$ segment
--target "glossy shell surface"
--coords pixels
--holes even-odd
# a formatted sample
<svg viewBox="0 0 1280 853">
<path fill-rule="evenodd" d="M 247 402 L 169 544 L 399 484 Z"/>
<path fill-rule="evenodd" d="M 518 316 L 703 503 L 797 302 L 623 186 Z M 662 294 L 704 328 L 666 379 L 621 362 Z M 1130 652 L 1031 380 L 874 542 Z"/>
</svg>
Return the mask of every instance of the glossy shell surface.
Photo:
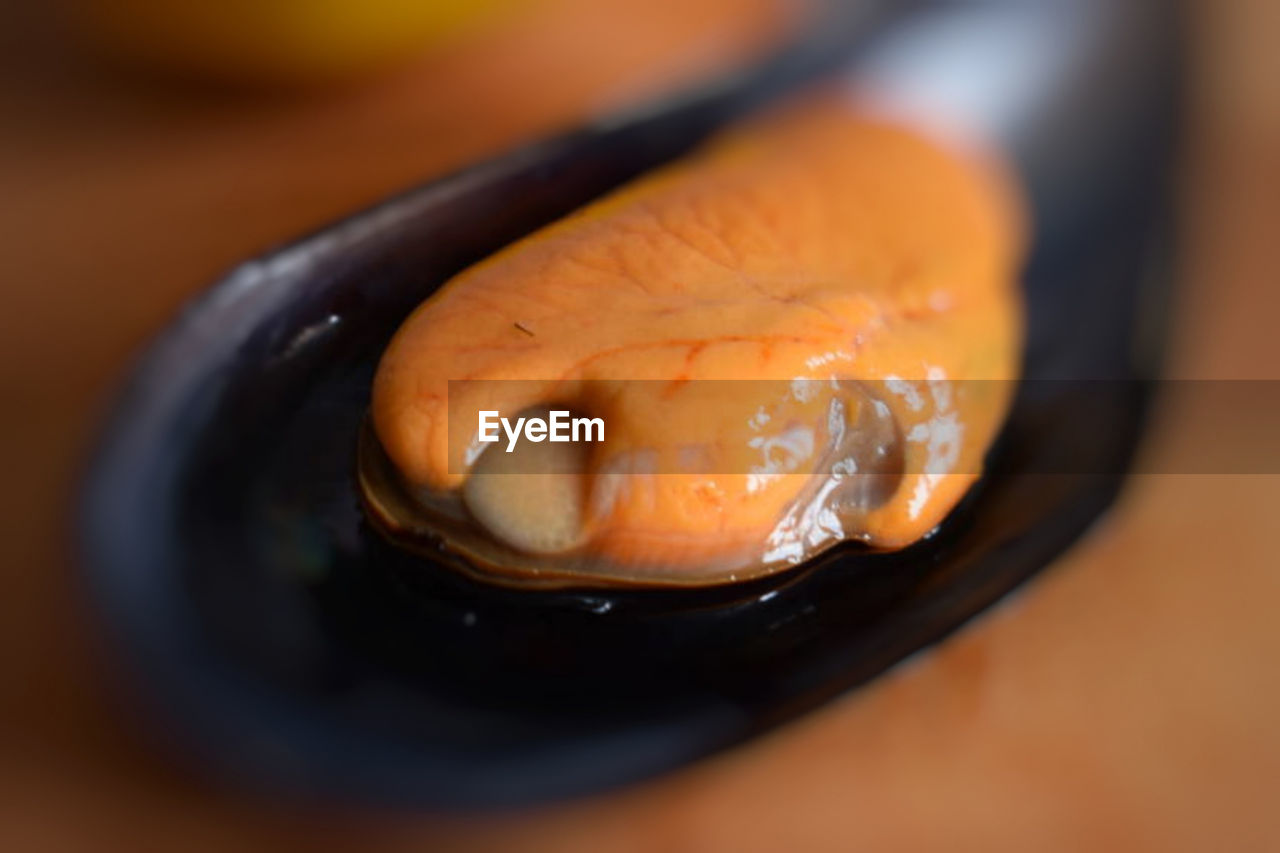
<svg viewBox="0 0 1280 853">
<path fill-rule="evenodd" d="M 145 707 L 213 771 L 248 786 L 290 793 L 446 808 L 520 804 L 604 789 L 681 765 L 768 730 L 863 682 L 950 632 L 1048 565 L 1093 523 L 1115 497 L 1142 427 L 1149 371 L 1161 337 L 1152 297 L 1165 289 L 1166 156 L 1172 126 L 1159 98 L 1147 98 L 1144 113 L 1128 112 L 1088 187 L 1026 161 L 1039 240 L 1025 280 L 1030 321 L 1024 381 L 985 477 L 934 536 L 896 553 L 869 553 L 855 545 L 836 548 L 795 572 L 747 584 L 701 591 L 511 591 L 476 583 L 453 571 L 424 571 L 424 563 L 448 558 L 392 548 L 363 519 L 355 481 L 355 452 L 378 357 L 404 315 L 456 271 L 691 145 L 735 110 L 722 99 L 580 132 L 434 183 L 242 266 L 185 311 L 139 362 L 100 441 L 82 498 L 80 536 L 86 584 L 104 634 Z"/>
</svg>

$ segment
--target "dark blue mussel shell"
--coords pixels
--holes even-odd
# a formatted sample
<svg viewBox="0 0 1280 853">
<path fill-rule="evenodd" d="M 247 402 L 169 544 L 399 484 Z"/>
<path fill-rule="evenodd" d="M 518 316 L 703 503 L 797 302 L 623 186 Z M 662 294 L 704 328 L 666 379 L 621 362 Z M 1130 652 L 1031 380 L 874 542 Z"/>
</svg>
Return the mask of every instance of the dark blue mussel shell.
<svg viewBox="0 0 1280 853">
<path fill-rule="evenodd" d="M 1026 276 L 1030 328 L 1025 380 L 983 481 L 932 537 L 896 554 L 840 547 L 792 572 L 743 585 L 703 590 L 522 591 L 490 587 L 388 545 L 363 522 L 353 476 L 354 452 L 378 356 L 401 319 L 451 274 L 620 183 L 682 152 L 742 112 L 924 24 L 1054 7 L 1064 3 L 949 3 L 844 5 L 829 25 L 754 70 L 649 111 L 590 126 L 431 183 L 241 266 L 185 310 L 136 365 L 102 437 L 84 489 L 80 520 L 84 571 L 101 626 L 141 708 L 205 766 L 236 782 L 276 793 L 444 809 L 528 803 L 600 790 L 673 768 L 764 732 L 865 681 L 949 633 L 1048 565 L 1115 499 L 1141 431 L 1162 336 L 1160 303 L 1168 285 L 1168 177 L 1177 119 L 1177 31 L 1166 4 L 1065 3 L 1096 30 L 1084 42 L 1099 55 L 1075 56 L 1006 138 L 1031 194 L 1037 242 Z"/>
</svg>

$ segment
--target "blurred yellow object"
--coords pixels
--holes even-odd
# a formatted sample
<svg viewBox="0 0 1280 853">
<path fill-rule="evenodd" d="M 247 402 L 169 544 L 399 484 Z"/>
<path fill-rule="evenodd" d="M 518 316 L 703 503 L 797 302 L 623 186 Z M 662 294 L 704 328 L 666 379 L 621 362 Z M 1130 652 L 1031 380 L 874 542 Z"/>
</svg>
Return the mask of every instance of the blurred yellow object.
<svg viewBox="0 0 1280 853">
<path fill-rule="evenodd" d="M 354 76 L 384 66 L 449 39 L 487 19 L 529 5 L 532 0 L 222 0 L 213 3 L 194 0 L 74 0 L 75 26 L 97 47 L 127 61 L 213 78 L 240 82 L 302 83 Z"/>
</svg>

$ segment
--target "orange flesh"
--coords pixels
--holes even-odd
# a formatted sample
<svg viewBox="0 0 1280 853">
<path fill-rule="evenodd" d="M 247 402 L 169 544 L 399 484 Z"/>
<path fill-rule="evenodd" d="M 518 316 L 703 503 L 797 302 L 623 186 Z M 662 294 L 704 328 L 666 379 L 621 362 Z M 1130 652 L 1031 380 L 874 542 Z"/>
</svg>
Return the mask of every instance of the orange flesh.
<svg viewBox="0 0 1280 853">
<path fill-rule="evenodd" d="M 843 92 L 825 92 L 796 102 L 719 137 L 703 151 L 606 197 L 458 275 L 413 312 L 387 349 L 375 379 L 371 423 L 388 458 L 410 490 L 434 506 L 463 501 L 479 409 L 496 409 L 510 418 L 537 404 L 560 403 L 604 418 L 607 438 L 583 463 L 579 504 L 568 508 L 582 528 L 564 556 L 570 574 L 644 581 L 705 584 L 751 576 L 802 560 L 845 538 L 894 549 L 918 540 L 938 524 L 980 474 L 982 457 L 1002 422 L 1017 373 L 1021 326 L 1016 276 L 1024 237 L 1016 197 L 994 161 L 939 145 L 916 131 L 862 114 Z M 540 475 L 519 472 L 482 492 L 518 495 L 513 524 L 559 524 L 554 509 L 537 499 Z M 881 495 L 840 503 L 830 495 L 849 492 L 849 460 L 860 472 L 892 455 L 894 470 L 881 470 Z M 887 425 L 878 445 L 856 446 L 860 429 Z M 692 448 L 703 467 L 695 471 L 680 468 Z M 452 387 L 449 380 L 524 380 Z M 473 517 L 488 518 L 490 506 L 471 506 Z M 508 544 L 525 539 L 489 529 Z M 700 380 L 761 380 L 733 384 Z"/>
</svg>

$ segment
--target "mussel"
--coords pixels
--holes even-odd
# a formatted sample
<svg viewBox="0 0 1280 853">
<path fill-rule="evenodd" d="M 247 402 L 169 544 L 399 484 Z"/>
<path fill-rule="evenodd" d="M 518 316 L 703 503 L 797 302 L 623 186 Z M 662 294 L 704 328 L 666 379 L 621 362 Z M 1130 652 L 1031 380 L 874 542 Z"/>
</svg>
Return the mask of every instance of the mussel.
<svg viewBox="0 0 1280 853">
<path fill-rule="evenodd" d="M 904 548 L 936 527 L 980 474 L 982 458 L 1004 419 L 1020 360 L 1021 309 L 1018 282 L 1024 229 L 1014 184 L 989 158 L 948 147 L 907 126 L 872 116 L 842 87 L 826 87 L 724 133 L 694 155 L 616 191 L 458 275 L 422 304 L 395 335 L 374 378 L 371 423 L 360 454 L 361 488 L 372 519 L 398 542 L 420 540 L 435 532 L 482 570 L 510 582 L 703 585 L 748 579 L 799 564 L 843 540 L 858 540 L 878 548 Z M 485 418 L 504 425 L 508 439 L 478 444 Z M 598 429 L 577 439 L 568 430 L 582 411 Z M 541 425 L 535 435 L 514 434 L 506 417 Z M 563 416 L 563 434 L 547 434 L 547 414 Z"/>
<path fill-rule="evenodd" d="M 104 431 L 85 488 L 80 530 L 87 584 L 111 648 L 162 724 L 225 777 L 271 791 L 445 807 L 524 803 L 590 792 L 670 769 L 761 733 L 871 678 L 962 624 L 1048 565 L 1105 511 L 1119 490 L 1144 422 L 1147 376 L 1162 341 L 1151 307 L 1166 284 L 1166 187 L 1177 122 L 1176 28 L 1163 1 L 835 3 L 850 12 L 906 10 L 861 18 L 853 33 L 825 22 L 812 42 L 758 73 L 523 149 L 403 195 L 242 266 L 189 307 L 142 358 Z M 946 115 L 947 152 L 964 143 L 966 121 L 1005 156 L 1027 201 L 1032 253 L 1021 280 L 1025 308 L 1020 365 L 1004 361 L 1018 346 L 1017 324 L 1001 325 L 990 372 L 944 364 L 959 393 L 969 377 L 1021 375 L 984 384 L 1015 399 L 990 401 L 973 452 L 978 455 L 1005 418 L 985 463 L 956 465 L 963 501 L 939 501 L 936 531 L 906 547 L 863 517 L 892 505 L 919 464 L 908 462 L 910 415 L 892 409 L 891 369 L 839 378 L 823 409 L 837 399 L 865 442 L 850 451 L 862 460 L 884 450 L 884 463 L 847 495 L 853 531 L 886 548 L 821 544 L 797 570 L 700 588 L 591 557 L 624 587 L 601 588 L 582 564 L 555 576 L 581 525 L 492 536 L 496 514 L 471 541 L 475 516 L 432 482 L 377 423 L 377 366 L 407 317 L 444 282 L 495 253 L 514 262 L 528 252 L 517 241 L 688 151 L 779 92 L 813 81 L 814 57 L 835 44 L 862 96 L 909 123 Z M 502 307 L 488 332 L 522 348 L 550 332 L 539 318 Z M 592 417 L 592 387 L 537 394 L 507 416 L 541 405 Z M 466 559 L 414 534 L 424 509 Z M 1101 395 L 1064 379 L 1111 379 L 1117 393 Z M 518 584 L 511 590 L 450 570 L 457 565 Z M 790 564 L 749 555 L 743 573 Z M 364 475 L 387 481 L 364 491 L 357 481 L 356 447 Z M 538 589 L 534 568 L 547 572 L 558 589 Z M 1016 246 L 1000 242 L 1000 263 L 1011 263 Z M 780 387 L 773 375 L 745 397 Z M 515 575 L 496 575 L 485 564 L 517 567 Z M 604 377 L 648 382 L 626 370 Z M 714 474 L 732 467 L 693 460 Z M 477 493 L 474 505 L 502 509 Z"/>
</svg>

